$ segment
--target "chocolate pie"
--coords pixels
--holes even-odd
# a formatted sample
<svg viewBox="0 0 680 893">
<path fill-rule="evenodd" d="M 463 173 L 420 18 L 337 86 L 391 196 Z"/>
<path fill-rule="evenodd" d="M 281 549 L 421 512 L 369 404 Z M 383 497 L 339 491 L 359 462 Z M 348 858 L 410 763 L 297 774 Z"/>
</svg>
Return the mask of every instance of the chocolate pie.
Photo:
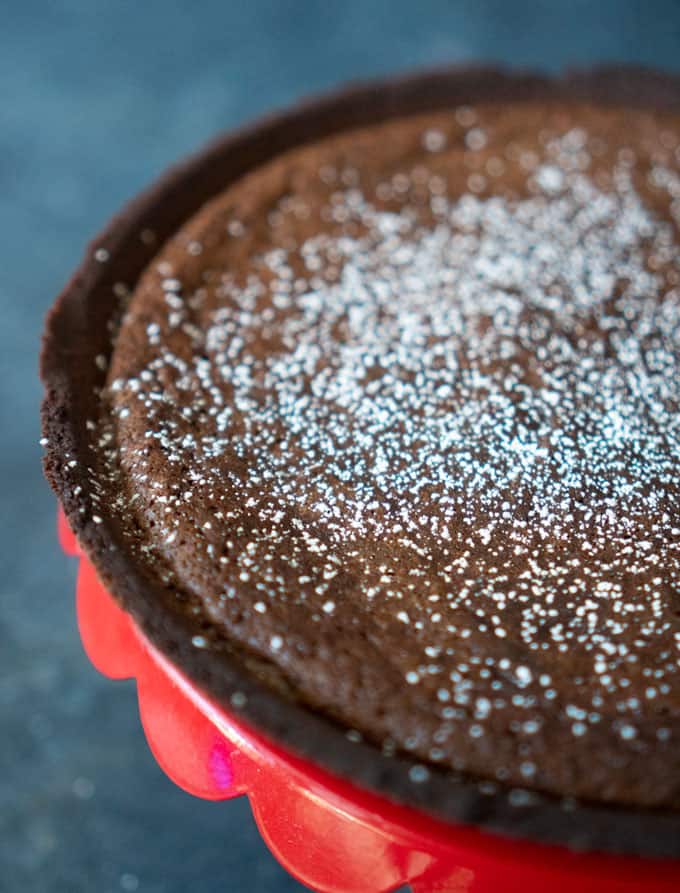
<svg viewBox="0 0 680 893">
<path fill-rule="evenodd" d="M 45 469 L 75 532 L 108 588 L 157 646 L 208 693 L 280 743 L 361 785 L 446 819 L 570 846 L 680 857 L 680 79 L 623 68 L 554 79 L 483 70 L 451 70 L 351 89 L 288 112 L 218 142 L 168 175 L 121 214 L 97 241 L 49 316 L 43 352 Z"/>
</svg>

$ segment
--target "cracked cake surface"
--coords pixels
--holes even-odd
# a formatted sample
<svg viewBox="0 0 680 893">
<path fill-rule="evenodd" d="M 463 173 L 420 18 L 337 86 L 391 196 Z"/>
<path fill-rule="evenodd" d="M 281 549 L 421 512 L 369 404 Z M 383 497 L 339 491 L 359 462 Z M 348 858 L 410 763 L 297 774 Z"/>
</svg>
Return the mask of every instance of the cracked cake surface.
<svg viewBox="0 0 680 893">
<path fill-rule="evenodd" d="M 680 118 L 676 111 L 550 95 L 495 101 L 490 97 L 364 124 L 292 147 L 233 180 L 154 246 L 135 282 L 120 281 L 108 328 L 112 346 L 89 357 L 99 376 L 96 397 L 81 420 L 92 462 L 87 471 L 62 449 L 60 475 L 87 490 L 86 521 L 93 532 L 115 525 L 116 548 L 164 596 L 131 605 L 148 625 L 151 612 L 173 611 L 184 625 L 178 663 L 189 668 L 235 662 L 280 708 L 312 713 L 337 740 L 405 775 L 397 796 L 447 814 L 431 790 L 450 782 L 492 804 L 477 811 L 551 809 L 568 825 L 581 802 L 608 812 L 611 829 L 626 812 L 660 816 L 669 829 L 680 813 L 680 344 Z M 248 716 L 249 691 L 233 682 L 230 703 Z M 116 264 L 106 247 L 96 249 L 94 261 L 104 267 Z M 227 697 L 217 681 L 196 674 L 218 696 Z M 546 836 L 576 842 L 578 835 L 560 831 Z M 116 594 L 116 574 L 102 573 Z"/>
</svg>

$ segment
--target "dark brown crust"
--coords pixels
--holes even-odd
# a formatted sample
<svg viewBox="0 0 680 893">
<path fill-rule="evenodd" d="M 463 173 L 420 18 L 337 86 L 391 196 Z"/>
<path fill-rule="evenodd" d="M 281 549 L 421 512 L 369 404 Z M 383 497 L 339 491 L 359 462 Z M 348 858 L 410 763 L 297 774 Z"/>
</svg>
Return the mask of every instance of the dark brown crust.
<svg viewBox="0 0 680 893">
<path fill-rule="evenodd" d="M 485 68 L 444 69 L 355 87 L 298 106 L 217 141 L 199 154 L 169 171 L 158 183 L 125 208 L 89 248 L 84 261 L 48 315 L 40 371 L 46 390 L 42 413 L 44 435 L 48 441 L 44 470 L 65 510 L 69 522 L 106 585 L 140 625 L 154 644 L 201 686 L 226 705 L 235 690 L 247 696 L 242 716 L 276 741 L 363 786 L 444 818 L 473 823 L 489 830 L 584 848 L 666 857 L 680 857 L 680 813 L 623 809 L 585 803 L 569 810 L 556 798 L 534 797 L 528 805 L 516 806 L 507 789 L 493 795 L 481 795 L 476 779 L 459 779 L 433 770 L 428 781 L 413 783 L 409 777 L 410 761 L 400 757 L 388 757 L 372 745 L 351 743 L 332 721 L 271 691 L 249 670 L 249 657 L 236 648 L 228 655 L 194 648 L 190 641 L 194 629 L 180 613 L 173 612 L 155 590 L 154 583 L 124 548 L 122 534 L 112 516 L 93 524 L 86 469 L 95 465 L 84 422 L 97 416 L 97 388 L 104 381 L 93 360 L 97 354 L 110 354 L 109 321 L 114 317 L 118 300 L 112 287 L 119 281 L 132 287 L 161 244 L 208 199 L 247 172 L 289 148 L 350 128 L 405 114 L 482 101 L 585 100 L 612 105 L 680 110 L 680 77 L 641 69 L 607 68 L 569 74 L 557 79 Z M 157 239 L 150 245 L 139 237 L 144 230 L 154 231 Z M 109 259 L 104 264 L 94 256 L 98 248 L 105 248 Z M 76 473 L 66 470 L 66 461 L 77 459 Z"/>
</svg>

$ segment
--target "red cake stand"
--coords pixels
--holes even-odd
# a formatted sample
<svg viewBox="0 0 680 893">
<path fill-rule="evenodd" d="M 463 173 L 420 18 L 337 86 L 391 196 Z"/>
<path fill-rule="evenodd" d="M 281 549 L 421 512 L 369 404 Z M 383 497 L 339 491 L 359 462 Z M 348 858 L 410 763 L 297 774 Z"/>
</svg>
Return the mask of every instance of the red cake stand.
<svg viewBox="0 0 680 893">
<path fill-rule="evenodd" d="M 149 642 L 128 615 L 120 609 L 99 581 L 60 513 L 59 534 L 64 551 L 80 559 L 77 589 L 78 622 L 84 647 L 93 664 L 110 679 L 136 678 L 141 718 L 148 742 L 160 766 L 177 785 L 195 796 L 217 801 L 247 794 L 260 832 L 273 854 L 293 876 L 319 893 L 386 893 L 408 883 L 415 893 L 664 893 L 680 892 L 680 863 L 604 855 L 576 854 L 562 848 L 499 838 L 468 827 L 441 822 L 367 792 L 274 745 L 200 691 Z"/>
</svg>

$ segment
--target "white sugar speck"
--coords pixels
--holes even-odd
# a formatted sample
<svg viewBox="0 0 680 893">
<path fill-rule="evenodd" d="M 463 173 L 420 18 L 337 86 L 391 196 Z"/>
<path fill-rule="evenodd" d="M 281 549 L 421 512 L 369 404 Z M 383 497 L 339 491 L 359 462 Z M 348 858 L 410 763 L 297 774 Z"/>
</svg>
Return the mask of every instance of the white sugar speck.
<svg viewBox="0 0 680 893">
<path fill-rule="evenodd" d="M 409 777 L 412 782 L 418 784 L 422 783 L 428 780 L 430 774 L 428 769 L 424 766 L 419 764 L 411 767 L 409 771 Z"/>
</svg>

